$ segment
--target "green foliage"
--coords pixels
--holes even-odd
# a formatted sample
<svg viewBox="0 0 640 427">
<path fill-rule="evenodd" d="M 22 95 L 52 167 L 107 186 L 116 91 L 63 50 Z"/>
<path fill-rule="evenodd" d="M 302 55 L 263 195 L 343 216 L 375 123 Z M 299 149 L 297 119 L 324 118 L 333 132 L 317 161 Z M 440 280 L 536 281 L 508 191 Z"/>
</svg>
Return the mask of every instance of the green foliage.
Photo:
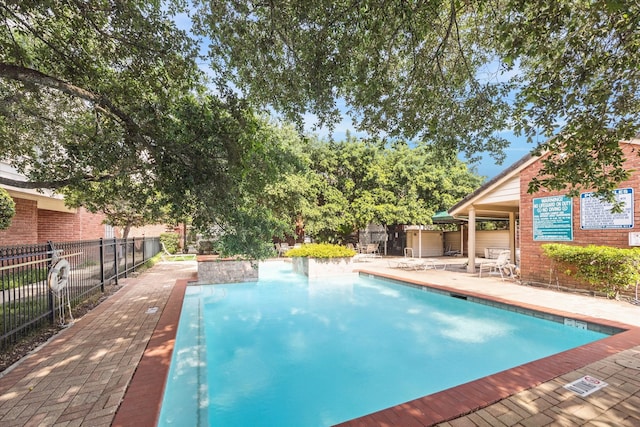
<svg viewBox="0 0 640 427">
<path fill-rule="evenodd" d="M 464 163 L 455 158 L 444 157 L 425 147 L 411 148 L 405 144 L 385 145 L 377 141 L 364 141 L 348 137 L 347 141 L 333 142 L 308 139 L 301 157 L 307 166 L 303 172 L 288 174 L 279 184 L 266 188 L 271 200 L 277 206 L 287 206 L 291 223 L 302 225 L 306 234 L 321 242 L 345 242 L 352 233 L 370 223 L 389 225 L 402 224 L 429 224 L 435 212 L 447 209 L 481 184 L 481 178 L 469 171 Z"/>
<path fill-rule="evenodd" d="M 386 134 L 390 136 L 433 142 L 454 156 L 460 150 L 471 155 L 485 150 L 497 154 L 509 144 L 495 132 L 505 125 L 506 101 L 500 97 L 503 85 L 477 82 L 473 75 L 477 67 L 490 60 L 481 42 L 487 31 L 480 31 L 492 17 L 485 21 L 485 13 L 472 2 L 425 2 L 315 1 L 303 0 L 269 3 L 251 3 L 201 0 L 193 2 L 201 7 L 194 15 L 196 30 L 210 38 L 211 67 L 221 75 L 229 76 L 255 102 L 271 105 L 289 119 L 302 123 L 306 113 L 314 113 L 322 124 L 335 124 L 342 118 L 336 105 L 338 97 L 345 100 L 358 128 L 368 130 L 371 135 Z"/>
<path fill-rule="evenodd" d="M 0 8 L 0 156 L 28 176 L 31 188 L 65 188 L 65 194 L 82 193 L 75 202 L 110 213 L 112 223 L 148 222 L 165 214 L 176 221 L 191 217 L 196 230 L 221 229 L 223 251 L 255 257 L 267 256 L 272 237 L 292 233 L 295 223 L 324 240 L 339 241 L 365 222 L 425 224 L 434 212 L 450 207 L 473 182 L 455 160 L 460 152 L 471 158 L 487 151 L 500 161 L 508 144 L 500 132 L 511 127 L 535 143 L 541 133 L 547 140 L 539 150 L 550 150 L 541 176 L 532 180 L 530 188 L 594 188 L 605 195 L 629 174 L 617 141 L 632 138 L 640 128 L 640 31 L 640 5 L 636 2 L 601 2 L 501 0 L 497 3 L 448 1 L 406 2 L 335 1 L 239 2 L 200 0 L 193 2 L 194 30 L 211 38 L 209 57 L 217 86 L 214 97 L 197 62 L 199 48 L 195 39 L 175 26 L 174 18 L 190 4 L 181 0 L 163 2 L 138 0 L 78 2 L 42 1 L 6 1 Z M 348 142 L 302 154 L 291 148 L 298 137 L 255 115 L 252 105 L 268 105 L 301 124 L 306 114 L 315 114 L 321 123 L 333 124 L 340 119 L 337 101 L 343 99 L 357 126 L 373 135 L 386 135 L 392 143 L 406 138 L 429 150 L 388 153 L 373 147 Z M 300 157 L 313 166 L 296 177 Z M 229 81 L 249 98 L 241 100 L 228 89 Z M 284 181 L 299 187 L 287 192 Z"/>
<path fill-rule="evenodd" d="M 531 182 L 531 192 L 540 187 L 563 189 L 595 188 L 605 195 L 627 176 L 618 142 L 632 138 L 640 131 L 640 22 L 640 3 L 615 1 L 538 0 L 386 2 L 361 1 L 297 0 L 258 3 L 198 0 L 194 29 L 212 40 L 209 55 L 212 67 L 219 75 L 235 79 L 235 84 L 256 103 L 270 106 L 301 125 L 310 113 L 317 115 L 319 124 L 337 124 L 341 119 L 338 102 L 344 101 L 356 128 L 377 135 L 408 139 L 436 148 L 444 157 L 463 153 L 470 159 L 483 152 L 490 152 L 499 163 L 508 144 L 501 132 L 509 128 L 536 144 L 543 140 L 539 152 L 552 151 L 540 176 Z"/>
<path fill-rule="evenodd" d="M 199 254 L 210 255 L 208 254 L 213 254 L 215 251 L 215 243 L 217 242 L 210 240 L 200 240 L 198 243 L 198 247 L 197 249 Z"/>
<path fill-rule="evenodd" d="M 332 258 L 353 257 L 356 253 L 353 249 L 349 249 L 343 246 L 323 243 L 313 243 L 311 244 L 305 244 L 299 247 L 288 250 L 284 255 L 288 257 L 300 257 L 323 258 Z"/>
<path fill-rule="evenodd" d="M 15 215 L 15 203 L 12 198 L 4 188 L 0 188 L 0 230 L 8 228 L 11 224 L 12 219 Z"/>
<path fill-rule="evenodd" d="M 37 2 L 7 2 L 0 7 L 0 91 L 0 156 L 11 161 L 20 171 L 28 174 L 32 181 L 43 181 L 56 188 L 86 180 L 101 181 L 123 174 L 129 175 L 140 170 L 151 151 L 163 144 L 160 124 L 169 119 L 172 105 L 195 88 L 202 76 L 195 61 L 197 45 L 185 32 L 177 29 L 168 12 L 159 2 L 130 1 L 62 2 L 45 0 Z"/>
<path fill-rule="evenodd" d="M 33 320 L 33 318 L 46 313 L 50 308 L 47 295 L 26 300 L 18 300 L 11 304 L 4 304 L 0 305 L 0 326 L 1 330 L 11 330 L 11 327 L 17 324 L 22 324 Z M 2 351 L 6 351 L 5 347 Z"/>
<path fill-rule="evenodd" d="M 105 223 L 115 227 L 119 227 L 124 231 L 122 237 L 126 238 L 131 228 L 147 225 L 172 222 L 169 213 L 170 209 L 168 200 L 156 191 L 150 182 L 143 182 L 136 176 L 122 176 L 100 183 L 87 181 L 79 183 L 73 187 L 64 188 L 61 192 L 65 195 L 65 204 L 72 207 L 83 207 L 92 213 L 105 213 Z"/>
<path fill-rule="evenodd" d="M 269 209 L 245 200 L 245 206 L 238 206 L 237 211 L 227 214 L 227 221 L 223 226 L 224 231 L 216 243 L 216 249 L 222 257 L 234 256 L 246 259 L 262 259 L 272 256 L 273 250 L 272 237 L 281 234 L 280 230 L 283 225 L 283 221 L 275 217 Z"/>
<path fill-rule="evenodd" d="M 128 1 L 64 2 L 46 0 L 39 2 L 8 2 L 0 7 L 0 158 L 8 161 L 30 180 L 19 185 L 29 188 L 50 188 L 60 190 L 72 205 L 106 213 L 108 222 L 125 228 L 150 223 L 193 220 L 194 229 L 202 230 L 218 227 L 224 232 L 224 250 L 262 258 L 272 237 L 282 234 L 283 222 L 265 209 L 264 186 L 278 180 L 279 174 L 289 169 L 290 158 L 281 146 L 282 133 L 221 84 L 213 90 L 196 62 L 198 45 L 195 40 L 174 25 L 175 13 L 184 12 L 185 2 Z"/>
<path fill-rule="evenodd" d="M 10 274 L 3 275 L 2 285 L 1 289 L 4 290 L 16 288 L 34 283 L 45 281 L 48 273 L 47 270 L 41 269 L 30 269 L 23 271 L 15 271 Z"/>
<path fill-rule="evenodd" d="M 540 187 L 562 190 L 568 187 L 570 196 L 576 196 L 580 190 L 595 188 L 612 201 L 611 190 L 616 189 L 616 184 L 630 175 L 623 165 L 624 157 L 618 142 L 632 138 L 638 133 L 640 110 L 640 60 L 636 54 L 640 45 L 640 3 L 612 1 L 591 2 L 579 1 L 532 1 L 510 0 L 503 6 L 512 12 L 501 17 L 493 29 L 499 42 L 496 48 L 509 70 L 518 70 L 517 76 L 512 79 L 517 94 L 513 112 L 513 122 L 516 130 L 532 140 L 537 139 L 540 134 L 549 139 L 538 147 L 540 152 L 550 149 L 551 155 L 543 161 L 544 167 L 539 177 L 530 182 L 530 190 L 534 191 Z"/>
<path fill-rule="evenodd" d="M 574 275 L 592 285 L 599 291 L 606 293 L 609 297 L 617 297 L 621 290 L 626 290 L 640 281 L 640 249 L 635 248 L 629 249 L 590 245 L 585 247 L 560 244 L 546 244 L 542 246 L 544 254 L 559 264 L 560 268 L 564 268 L 563 272 L 568 275 Z"/>
<path fill-rule="evenodd" d="M 176 254 L 178 252 L 179 248 L 180 235 L 176 233 L 162 233 L 160 236 L 160 242 L 163 243 L 168 252 L 172 254 Z"/>
</svg>

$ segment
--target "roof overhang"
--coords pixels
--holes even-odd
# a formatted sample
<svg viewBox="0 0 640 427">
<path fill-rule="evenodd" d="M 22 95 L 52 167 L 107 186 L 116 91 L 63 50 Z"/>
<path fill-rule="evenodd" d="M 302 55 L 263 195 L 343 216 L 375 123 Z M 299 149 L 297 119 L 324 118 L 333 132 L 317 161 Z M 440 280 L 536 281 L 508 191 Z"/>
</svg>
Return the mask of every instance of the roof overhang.
<svg viewBox="0 0 640 427">
<path fill-rule="evenodd" d="M 49 210 L 68 213 L 76 213 L 77 209 L 67 207 L 64 202 L 64 197 L 48 189 L 28 189 L 6 185 L 0 186 L 5 189 L 13 199 L 23 199 L 36 201 L 38 209 Z M 13 180 L 26 182 L 27 180 L 25 176 L 19 173 L 7 163 L 0 162 L 0 174 L 5 177 L 9 178 Z"/>
<path fill-rule="evenodd" d="M 519 213 L 520 199 L 520 172 L 541 158 L 544 154 L 539 156 L 529 153 L 498 175 L 484 184 L 472 193 L 448 210 L 449 215 L 457 219 L 469 216 L 469 213 L 473 208 L 477 221 L 482 217 L 491 217 L 508 219 L 510 215 Z M 628 141 L 621 141 L 621 143 L 627 144 L 640 145 L 640 134 L 636 137 Z"/>
<path fill-rule="evenodd" d="M 460 224 L 469 222 L 468 216 L 453 216 L 445 211 L 436 213 L 432 218 L 432 224 Z M 507 219 L 502 217 L 476 217 L 476 221 L 503 221 Z"/>
<path fill-rule="evenodd" d="M 527 154 L 500 174 L 488 181 L 448 210 L 450 216 L 457 219 L 468 218 L 470 211 L 475 209 L 475 214 L 476 220 L 504 220 L 509 218 L 513 214 L 518 214 L 520 202 L 520 172 L 527 167 L 539 159 L 539 156 L 535 156 Z"/>
<path fill-rule="evenodd" d="M 38 193 L 34 190 L 32 191 L 21 189 L 15 189 L 15 187 L 6 186 L 2 186 L 9 194 L 13 199 L 23 199 L 35 201 L 37 204 L 37 209 L 48 210 L 69 213 L 77 213 L 77 209 L 67 207 L 64 202 L 64 199 L 60 196 L 55 197 L 50 195 Z"/>
</svg>

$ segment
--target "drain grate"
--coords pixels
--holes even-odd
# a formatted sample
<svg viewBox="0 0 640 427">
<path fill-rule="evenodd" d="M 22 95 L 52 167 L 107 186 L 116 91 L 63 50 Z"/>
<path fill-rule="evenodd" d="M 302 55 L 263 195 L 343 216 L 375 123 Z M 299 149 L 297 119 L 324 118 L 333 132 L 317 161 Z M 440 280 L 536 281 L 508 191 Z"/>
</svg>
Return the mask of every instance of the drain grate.
<svg viewBox="0 0 640 427">
<path fill-rule="evenodd" d="M 571 383 L 565 385 L 564 388 L 574 392 L 579 395 L 584 397 L 598 390 L 607 386 L 608 384 L 602 381 L 590 376 L 585 376 Z"/>
</svg>

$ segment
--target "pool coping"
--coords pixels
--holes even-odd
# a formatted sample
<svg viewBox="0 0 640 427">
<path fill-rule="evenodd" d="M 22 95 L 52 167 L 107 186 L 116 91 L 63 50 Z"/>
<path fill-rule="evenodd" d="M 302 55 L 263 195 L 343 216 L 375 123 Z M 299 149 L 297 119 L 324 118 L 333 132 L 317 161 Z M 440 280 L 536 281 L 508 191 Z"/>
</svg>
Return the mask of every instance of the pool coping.
<svg viewBox="0 0 640 427">
<path fill-rule="evenodd" d="M 471 413 L 523 391 L 534 387 L 617 353 L 640 345 L 640 328 L 601 318 L 596 318 L 468 291 L 373 271 L 359 270 L 360 274 L 368 275 L 455 296 L 463 296 L 483 303 L 496 304 L 502 308 L 511 307 L 516 311 L 522 310 L 531 313 L 540 313 L 540 317 L 567 318 L 623 331 L 603 339 L 478 379 L 473 381 L 337 424 L 341 427 L 358 427 L 376 425 L 412 427 L 410 426 L 431 426 Z M 111 426 L 156 426 L 159 419 L 161 403 L 167 378 L 184 295 L 189 280 L 177 280 L 150 341 Z"/>
</svg>

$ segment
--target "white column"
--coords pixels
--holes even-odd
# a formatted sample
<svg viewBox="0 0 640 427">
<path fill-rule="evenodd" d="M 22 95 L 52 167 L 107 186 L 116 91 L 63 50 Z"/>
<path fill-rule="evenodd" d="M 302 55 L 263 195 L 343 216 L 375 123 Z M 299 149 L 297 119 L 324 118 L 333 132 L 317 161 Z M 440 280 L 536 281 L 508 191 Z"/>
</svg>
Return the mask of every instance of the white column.
<svg viewBox="0 0 640 427">
<path fill-rule="evenodd" d="M 475 273 L 475 266 L 476 238 L 475 234 L 476 226 L 476 214 L 475 209 L 472 205 L 469 210 L 468 236 L 468 259 L 467 272 L 471 273 Z"/>
<path fill-rule="evenodd" d="M 511 252 L 511 263 L 514 264 L 516 263 L 516 228 L 515 213 L 510 211 L 509 216 L 509 248 Z"/>
</svg>

